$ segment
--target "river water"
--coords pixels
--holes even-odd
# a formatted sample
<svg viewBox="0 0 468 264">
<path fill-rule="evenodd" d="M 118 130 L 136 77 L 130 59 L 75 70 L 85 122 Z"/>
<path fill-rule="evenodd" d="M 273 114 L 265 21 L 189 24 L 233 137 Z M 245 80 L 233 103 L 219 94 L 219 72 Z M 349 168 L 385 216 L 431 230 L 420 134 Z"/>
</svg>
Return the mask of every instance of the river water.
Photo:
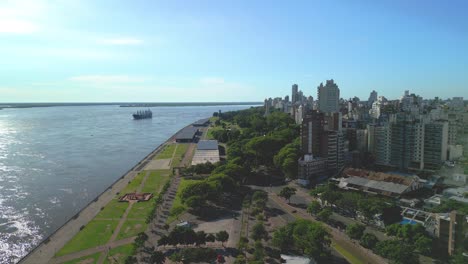
<svg viewBox="0 0 468 264">
<path fill-rule="evenodd" d="M 0 263 L 15 263 L 43 239 L 54 231 L 149 153 L 184 126 L 199 119 L 211 116 L 213 112 L 245 109 L 251 106 L 198 106 L 152 107 L 153 119 L 133 121 L 130 114 L 137 109 L 108 106 L 71 106 L 6 109 L 0 110 Z"/>
</svg>

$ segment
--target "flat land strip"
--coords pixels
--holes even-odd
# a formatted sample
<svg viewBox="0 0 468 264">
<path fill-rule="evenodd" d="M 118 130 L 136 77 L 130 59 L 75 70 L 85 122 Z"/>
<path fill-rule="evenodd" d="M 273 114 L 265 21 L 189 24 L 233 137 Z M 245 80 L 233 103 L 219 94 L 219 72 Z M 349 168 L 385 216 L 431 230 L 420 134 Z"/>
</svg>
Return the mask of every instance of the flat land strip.
<svg viewBox="0 0 468 264">
<path fill-rule="evenodd" d="M 73 235 L 67 235 L 70 239 L 61 245 L 56 246 L 55 250 L 47 250 L 49 254 L 40 254 L 40 259 L 27 258 L 21 263 L 121 263 L 125 258 L 133 253 L 133 241 L 138 233 L 143 232 L 148 228 L 146 221 L 154 206 L 154 198 L 146 202 L 119 202 L 119 197 L 127 193 L 152 193 L 155 197 L 172 175 L 172 168 L 179 165 L 184 159 L 190 144 L 166 143 L 143 170 L 139 172 L 132 172 L 114 185 L 113 192 L 107 195 L 106 201 L 100 197 L 97 201 L 104 201 L 92 207 L 95 211 L 94 215 L 80 221 L 82 224 L 78 225 L 79 230 Z M 85 208 L 80 215 L 84 213 L 89 208 Z M 54 235 L 49 243 L 53 243 Z"/>
</svg>

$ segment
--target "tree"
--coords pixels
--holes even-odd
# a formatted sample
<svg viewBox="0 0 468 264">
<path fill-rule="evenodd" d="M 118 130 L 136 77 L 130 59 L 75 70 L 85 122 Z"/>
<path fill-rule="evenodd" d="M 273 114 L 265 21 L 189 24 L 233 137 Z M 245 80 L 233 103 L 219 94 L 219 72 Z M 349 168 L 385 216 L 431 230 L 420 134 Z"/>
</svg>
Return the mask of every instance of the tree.
<svg viewBox="0 0 468 264">
<path fill-rule="evenodd" d="M 251 238 L 255 240 L 255 241 L 260 240 L 262 239 L 267 240 L 268 236 L 268 233 L 265 228 L 262 222 L 258 222 L 253 226 L 252 231 Z"/>
<path fill-rule="evenodd" d="M 264 261 L 263 260 L 265 256 L 264 248 L 262 242 L 258 240 L 254 244 L 254 249 L 253 256 L 254 260 L 260 261 Z"/>
<path fill-rule="evenodd" d="M 314 214 L 314 215 L 319 213 L 320 212 L 322 208 L 320 203 L 317 201 L 315 200 L 313 201 L 309 204 L 307 208 L 307 212 L 310 214 Z"/>
<path fill-rule="evenodd" d="M 136 247 L 138 248 L 143 246 L 145 242 L 148 238 L 148 237 L 145 232 L 140 232 L 137 236 L 137 237 L 134 242 Z"/>
<path fill-rule="evenodd" d="M 330 253 L 328 249 L 331 242 L 329 232 L 319 223 L 315 223 L 301 219 L 286 225 L 278 229 L 274 233 L 272 242 L 274 246 L 278 247 L 283 251 L 296 251 L 313 258 L 318 261 L 328 258 Z"/>
<path fill-rule="evenodd" d="M 286 186 L 280 191 L 279 196 L 284 198 L 289 201 L 288 202 L 289 204 L 291 196 L 295 195 L 296 191 L 297 191 L 294 187 L 290 187 Z"/>
<path fill-rule="evenodd" d="M 357 223 L 355 223 L 347 226 L 346 231 L 347 234 L 350 238 L 355 239 L 359 239 L 362 237 L 365 230 L 365 226 Z"/>
<path fill-rule="evenodd" d="M 234 262 L 234 264 L 247 264 L 247 261 L 244 255 L 240 254 L 236 257 L 236 258 Z"/>
<path fill-rule="evenodd" d="M 409 264 L 418 263 L 418 255 L 414 251 L 414 247 L 400 240 L 385 240 L 377 243 L 375 247 L 375 252 L 380 255 L 391 260 L 397 264 Z"/>
<path fill-rule="evenodd" d="M 195 235 L 196 239 L 195 243 L 197 246 L 206 244 L 207 240 L 207 234 L 203 231 L 197 231 Z"/>
<path fill-rule="evenodd" d="M 266 205 L 266 203 L 268 199 L 268 195 L 266 192 L 262 191 L 255 191 L 253 195 L 252 196 L 252 201 L 256 207 L 258 207 L 263 209 Z"/>
<path fill-rule="evenodd" d="M 366 233 L 361 237 L 360 242 L 360 244 L 365 247 L 371 249 L 373 249 L 375 246 L 379 241 L 377 237 L 374 234 L 370 233 Z"/>
<path fill-rule="evenodd" d="M 229 237 L 229 236 L 228 232 L 227 232 L 223 230 L 217 233 L 216 234 L 216 240 L 222 242 L 222 246 L 224 247 L 224 242 L 228 241 Z"/>
<path fill-rule="evenodd" d="M 206 205 L 205 201 L 202 197 L 198 195 L 194 195 L 186 199 L 185 204 L 195 212 L 200 212 L 202 208 Z"/>
<path fill-rule="evenodd" d="M 321 221 L 326 222 L 328 221 L 332 214 L 332 210 L 331 209 L 327 207 L 327 208 L 322 209 L 317 215 L 317 219 Z"/>
<path fill-rule="evenodd" d="M 273 234 L 272 240 L 272 244 L 276 247 L 277 247 L 282 251 L 288 251 L 292 248 L 294 247 L 294 242 L 293 231 L 294 225 L 290 224 L 287 225 L 282 227 L 276 230 Z"/>
<path fill-rule="evenodd" d="M 215 242 L 216 236 L 210 233 L 208 234 L 207 234 L 206 238 L 206 242 Z"/>
<path fill-rule="evenodd" d="M 461 250 L 457 250 L 453 256 L 452 256 L 450 260 L 450 264 L 466 264 L 467 259 L 468 258 L 463 255 L 463 251 Z"/>
<path fill-rule="evenodd" d="M 431 253 L 432 249 L 432 239 L 429 238 L 424 236 L 420 236 L 415 242 L 415 247 L 420 253 L 424 255 L 428 255 Z"/>
<path fill-rule="evenodd" d="M 137 258 L 133 256 L 130 256 L 125 259 L 125 264 L 136 264 L 138 262 Z"/>
<path fill-rule="evenodd" d="M 159 251 L 152 251 L 149 257 L 149 263 L 160 264 L 164 264 L 165 262 L 166 257 L 165 257 L 164 253 L 163 253 Z"/>
</svg>

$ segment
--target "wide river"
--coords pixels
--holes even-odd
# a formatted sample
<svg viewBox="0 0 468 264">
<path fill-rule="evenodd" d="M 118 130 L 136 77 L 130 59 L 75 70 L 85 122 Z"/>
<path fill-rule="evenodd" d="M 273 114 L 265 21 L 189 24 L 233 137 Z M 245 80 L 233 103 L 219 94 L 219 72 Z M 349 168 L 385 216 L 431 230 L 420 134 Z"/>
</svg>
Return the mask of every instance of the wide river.
<svg viewBox="0 0 468 264">
<path fill-rule="evenodd" d="M 244 109 L 251 106 L 198 106 L 152 107 L 153 119 L 133 121 L 130 114 L 137 108 L 122 108 L 118 106 L 72 106 L 7 109 L 0 110 L 0 263 L 12 263 L 16 262 L 42 240 L 53 232 L 144 157 L 180 129 L 194 121 L 211 116 L 217 110 L 225 111 Z"/>
</svg>

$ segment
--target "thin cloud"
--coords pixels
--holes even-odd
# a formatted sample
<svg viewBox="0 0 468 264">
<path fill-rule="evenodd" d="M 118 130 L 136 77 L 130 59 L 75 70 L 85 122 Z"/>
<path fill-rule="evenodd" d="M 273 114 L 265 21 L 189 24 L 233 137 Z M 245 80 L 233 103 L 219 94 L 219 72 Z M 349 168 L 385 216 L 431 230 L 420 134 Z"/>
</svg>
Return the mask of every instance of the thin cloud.
<svg viewBox="0 0 468 264">
<path fill-rule="evenodd" d="M 39 27 L 39 26 L 31 22 L 25 20 L 11 19 L 1 19 L 0 17 L 0 33 L 4 33 L 23 34 L 29 34 L 38 31 Z"/>
<path fill-rule="evenodd" d="M 21 34 L 30 34 L 36 32 L 40 29 L 40 23 L 37 21 L 44 15 L 46 8 L 46 4 L 44 1 L 18 0 L 13 1 L 4 1 L 0 2 L 0 33 Z"/>
<path fill-rule="evenodd" d="M 97 42 L 108 45 L 139 45 L 143 43 L 143 40 L 135 38 L 110 38 L 106 39 L 102 39 Z"/>
<path fill-rule="evenodd" d="M 90 83 L 94 83 L 98 84 L 103 83 L 140 83 L 148 81 L 150 78 L 138 76 L 118 75 L 83 75 L 79 76 L 75 76 L 68 79 L 73 82 Z"/>
</svg>

